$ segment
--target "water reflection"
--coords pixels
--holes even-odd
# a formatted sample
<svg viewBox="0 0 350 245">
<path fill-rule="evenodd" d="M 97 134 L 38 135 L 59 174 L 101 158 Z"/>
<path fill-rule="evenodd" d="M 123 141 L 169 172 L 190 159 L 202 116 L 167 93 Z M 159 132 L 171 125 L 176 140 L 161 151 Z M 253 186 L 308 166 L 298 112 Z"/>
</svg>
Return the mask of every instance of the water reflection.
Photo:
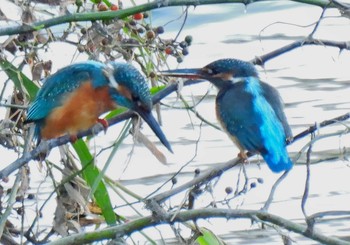
<svg viewBox="0 0 350 245">
<path fill-rule="evenodd" d="M 219 58 L 232 57 L 247 60 L 274 50 L 309 34 L 320 15 L 321 8 L 292 2 L 280 1 L 249 4 L 247 8 L 241 4 L 190 7 L 187 22 L 179 38 L 190 34 L 195 38 L 189 54 L 180 67 L 200 67 Z M 158 146 L 168 158 L 168 164 L 162 165 L 143 146 L 135 145 L 131 137 L 125 141 L 108 170 L 109 175 L 140 195 L 145 196 L 153 192 L 183 167 L 177 176 L 179 185 L 193 178 L 195 169 L 204 170 L 218 163 L 225 162 L 237 156 L 238 151 L 226 134 L 200 121 L 194 114 L 182 109 L 170 108 L 182 105 L 174 93 L 162 102 L 171 107 L 162 107 L 162 116 L 165 133 L 172 144 L 175 154 L 169 154 L 159 143 Z M 350 56 L 348 51 L 339 52 L 336 48 L 317 46 L 304 46 L 273 59 L 266 63 L 264 67 L 258 67 L 261 77 L 279 90 L 286 104 L 286 114 L 295 135 L 315 123 L 349 112 L 350 104 L 349 94 Z M 333 210 L 348 210 L 350 194 L 348 181 L 350 174 L 350 170 L 346 161 L 349 150 L 349 136 L 345 135 L 326 138 L 318 141 L 314 146 L 312 157 L 310 196 L 306 206 L 308 213 Z M 230 244 L 257 244 L 261 243 L 281 244 L 281 237 L 275 229 L 262 230 L 248 220 L 233 220 L 216 219 L 209 221 L 202 220 L 197 223 L 212 230 Z M 299 223 L 303 223 L 303 215 L 300 208 L 300 204 L 305 185 L 305 156 L 304 154 L 288 177 L 279 187 L 270 211 Z M 264 204 L 270 190 L 278 175 L 272 173 L 262 161 L 261 157 L 255 156 L 246 167 L 251 182 L 260 177 L 264 182 L 249 190 L 247 194 L 230 201 L 231 208 L 260 209 Z M 196 111 L 207 120 L 218 126 L 214 110 L 214 99 L 217 91 L 208 83 L 203 83 L 181 89 L 181 93 L 189 103 L 197 103 L 208 90 L 210 94 L 196 107 Z M 339 13 L 331 9 L 316 36 L 333 40 L 350 40 L 350 24 L 348 19 L 339 17 Z M 227 196 L 224 190 L 228 186 L 236 187 L 240 167 L 237 167 L 222 175 L 215 184 L 212 194 L 203 195 L 197 201 L 198 206 L 208 206 L 215 196 L 216 201 L 224 200 Z M 152 12 L 154 25 L 166 23 L 164 36 L 174 37 L 182 23 L 182 19 L 175 21 L 181 14 L 184 8 L 177 7 L 160 9 Z M 348 218 L 328 219 L 316 227 L 329 235 L 348 236 L 349 219 Z M 107 140 L 111 143 L 123 125 L 117 125 L 108 129 L 108 135 L 100 134 L 94 140 L 97 153 Z M 287 148 L 294 158 L 310 139 L 306 137 Z M 119 214 L 127 216 L 134 213 L 129 207 L 119 207 L 121 201 L 119 197 L 113 196 L 112 202 L 118 206 L 116 210 Z M 179 244 L 171 240 L 174 235 L 168 225 L 160 226 L 162 236 L 168 239 L 165 244 Z M 344 130 L 350 124 L 346 122 L 319 131 L 322 135 Z M 315 244 L 298 235 L 287 233 L 299 244 Z M 102 168 L 110 152 L 104 152 L 99 155 L 97 164 Z M 184 192 L 171 199 L 172 204 L 182 203 Z M 157 140 L 149 128 L 145 127 L 143 132 L 152 140 Z M 145 229 L 155 239 L 160 237 L 159 232 L 152 229 Z M 135 206 L 146 215 L 150 214 L 141 203 Z M 172 188 L 172 183 L 168 182 L 158 192 Z M 58 159 L 59 155 L 57 148 L 50 157 Z M 145 237 L 135 234 L 135 240 L 144 241 Z M 174 59 L 170 64 L 173 68 L 178 65 Z M 38 183 L 41 193 L 46 187 Z M 128 201 L 136 201 L 131 198 L 127 197 Z M 45 179 L 44 175 L 38 179 Z"/>
<path fill-rule="evenodd" d="M 242 5 L 215 6 L 215 15 L 211 6 L 190 8 L 188 21 L 181 35 L 194 35 L 194 43 L 190 50 L 190 54 L 179 67 L 200 67 L 218 58 L 233 57 L 248 60 L 304 37 L 312 30 L 311 24 L 317 21 L 321 12 L 321 8 L 295 3 L 267 3 L 251 4 L 246 8 Z M 346 113 L 350 109 L 349 66 L 350 60 L 348 51 L 339 52 L 336 48 L 317 46 L 305 46 L 267 62 L 260 70 L 261 77 L 279 90 L 286 104 L 286 113 L 295 135 L 312 124 Z M 199 128 L 200 122 L 194 115 L 183 110 L 165 109 L 163 113 L 164 125 L 167 134 L 173 143 L 175 155 L 167 155 L 170 165 L 161 169 L 168 172 L 154 173 L 143 179 L 136 180 L 131 178 L 123 182 L 138 190 L 143 186 L 137 182 L 159 186 L 190 159 L 194 158 L 178 175 L 179 182 L 183 183 L 193 177 L 195 168 L 206 169 L 216 163 L 224 162 L 235 157 L 238 151 L 224 133 L 206 125 Z M 309 213 L 331 210 L 347 210 L 350 193 L 347 182 L 350 171 L 345 160 L 348 156 L 349 136 L 336 136 L 319 140 L 314 147 L 310 193 L 306 208 Z M 200 224 L 211 229 L 231 244 L 257 244 L 261 243 L 282 244 L 281 236 L 273 229 L 261 230 L 249 221 L 237 221 L 215 220 L 210 222 L 200 220 Z M 288 178 L 279 187 L 270 211 L 299 223 L 304 223 L 300 205 L 305 185 L 305 154 Z M 258 209 L 262 207 L 277 176 L 271 173 L 264 164 L 260 165 L 251 164 L 246 167 L 250 177 L 259 177 L 264 179 L 264 183 L 251 190 L 247 194 L 230 203 L 231 207 Z M 195 108 L 197 112 L 215 125 L 214 100 L 216 92 L 209 84 L 204 83 L 183 89 L 182 93 L 188 101 L 196 101 L 209 89 L 211 95 Z M 339 17 L 338 11 L 331 10 L 325 15 L 330 16 L 323 24 L 316 36 L 333 40 L 349 40 L 350 23 L 348 19 Z M 349 225 L 347 217 L 323 220 L 317 227 L 329 235 L 347 236 L 345 227 Z M 239 169 L 237 168 L 222 175 L 216 184 L 212 194 L 216 200 L 223 200 L 226 196 L 224 189 L 228 186 L 235 186 Z M 169 10 L 156 10 L 154 20 L 163 23 L 182 12 L 182 7 L 173 12 Z M 293 158 L 310 139 L 307 138 L 297 142 L 288 148 Z M 346 125 L 340 124 L 320 130 L 321 134 L 332 133 L 344 130 Z M 315 244 L 298 235 L 287 233 L 299 244 Z M 203 196 L 198 201 L 199 205 L 208 205 L 213 197 Z M 178 31 L 175 21 L 166 26 L 166 31 Z M 181 202 L 183 195 L 172 198 L 172 203 Z M 261 157 L 253 157 L 251 162 L 261 162 Z M 125 170 L 131 173 L 142 166 Z M 167 244 L 177 244 L 177 241 L 167 240 Z M 169 183 L 162 190 L 172 187 Z M 147 188 L 148 191 L 152 192 L 155 188 Z M 174 97 L 165 101 L 170 103 Z M 134 160 L 137 164 L 138 156 Z"/>
</svg>

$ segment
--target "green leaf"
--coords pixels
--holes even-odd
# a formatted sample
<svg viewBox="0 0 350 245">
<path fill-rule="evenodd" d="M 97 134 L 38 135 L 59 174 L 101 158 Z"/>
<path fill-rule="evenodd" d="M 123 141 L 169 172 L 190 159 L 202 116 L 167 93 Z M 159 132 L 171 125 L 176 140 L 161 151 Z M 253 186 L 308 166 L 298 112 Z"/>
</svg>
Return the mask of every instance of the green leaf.
<svg viewBox="0 0 350 245">
<path fill-rule="evenodd" d="M 205 228 L 201 227 L 203 228 L 200 228 L 200 232 L 203 234 L 197 238 L 196 241 L 197 241 L 199 245 L 224 245 L 225 243 L 217 236 L 211 231 L 209 229 Z"/>
<path fill-rule="evenodd" d="M 29 96 L 29 101 L 33 101 L 39 89 L 37 85 L 24 74 L 17 68 L 11 64 L 11 63 L 4 59 L 0 59 L 0 65 L 2 69 L 13 82 L 15 86 L 18 90 L 23 92 Z"/>
<path fill-rule="evenodd" d="M 106 120 L 107 118 L 107 120 L 112 118 L 126 111 L 127 109 L 122 107 L 118 107 L 118 108 L 109 112 L 105 117 Z"/>
<path fill-rule="evenodd" d="M 91 2 L 95 4 L 100 4 L 98 3 L 103 2 L 109 7 L 111 6 L 111 2 L 107 0 L 90 0 Z"/>
<path fill-rule="evenodd" d="M 150 91 L 151 95 L 153 95 L 159 92 L 165 88 L 166 86 L 167 85 L 163 85 L 159 86 L 156 86 L 151 88 Z"/>
<path fill-rule="evenodd" d="M 37 31 L 41 30 L 45 28 L 45 25 L 43 24 L 35 26 L 32 27 Z"/>
<path fill-rule="evenodd" d="M 82 165 L 83 170 L 82 172 L 84 178 L 90 187 L 94 186 L 94 182 L 100 174 L 100 172 L 93 162 L 94 158 L 89 151 L 88 147 L 82 139 L 78 139 L 73 145 L 73 147 L 77 153 Z M 107 224 L 112 225 L 116 223 L 116 216 L 113 209 L 109 196 L 107 189 L 103 181 L 100 181 L 97 186 L 95 191 L 93 194 L 97 205 L 101 208 L 102 212 Z"/>
</svg>

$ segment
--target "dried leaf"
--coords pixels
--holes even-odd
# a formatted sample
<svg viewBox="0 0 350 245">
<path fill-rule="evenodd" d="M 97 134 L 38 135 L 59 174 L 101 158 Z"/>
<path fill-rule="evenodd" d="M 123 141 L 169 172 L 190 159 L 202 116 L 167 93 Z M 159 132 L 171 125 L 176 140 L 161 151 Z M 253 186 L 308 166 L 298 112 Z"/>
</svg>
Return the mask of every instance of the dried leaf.
<svg viewBox="0 0 350 245">
<path fill-rule="evenodd" d="M 81 193 L 74 188 L 70 183 L 65 183 L 64 186 L 66 190 L 69 197 L 70 198 L 75 202 L 80 205 L 80 207 L 85 211 L 83 212 L 89 213 L 89 209 L 87 205 L 87 201 L 85 199 L 81 194 Z"/>
<path fill-rule="evenodd" d="M 167 160 L 164 154 L 156 147 L 154 143 L 147 138 L 142 132 L 138 130 L 139 131 L 135 134 L 133 135 L 136 137 L 137 141 L 142 143 L 142 144 L 146 146 L 146 147 L 158 160 L 159 161 L 163 164 L 167 164 Z"/>
<path fill-rule="evenodd" d="M 66 213 L 67 211 L 65 207 L 61 198 L 59 196 L 57 199 L 57 206 L 55 211 L 55 215 L 54 219 L 53 228 L 56 232 L 62 236 L 67 236 L 68 234 L 67 222 Z"/>
</svg>

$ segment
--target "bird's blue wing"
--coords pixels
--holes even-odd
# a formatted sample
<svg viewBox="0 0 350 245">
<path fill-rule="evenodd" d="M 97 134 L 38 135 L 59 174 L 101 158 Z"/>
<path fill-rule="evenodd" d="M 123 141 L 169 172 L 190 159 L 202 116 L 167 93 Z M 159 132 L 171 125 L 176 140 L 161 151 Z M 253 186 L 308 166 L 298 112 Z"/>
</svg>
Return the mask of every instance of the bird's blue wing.
<svg viewBox="0 0 350 245">
<path fill-rule="evenodd" d="M 216 99 L 217 113 L 221 122 L 229 133 L 236 138 L 243 147 L 249 151 L 256 152 L 263 149 L 263 138 L 259 129 L 262 122 L 262 117 L 254 112 L 253 95 L 245 91 L 244 90 L 244 83 L 238 83 L 233 85 L 230 89 L 220 91 Z"/>
<path fill-rule="evenodd" d="M 292 132 L 284 112 L 284 104 L 277 90 L 268 84 L 263 82 L 261 82 L 261 86 L 264 96 L 275 112 L 277 117 L 282 124 L 285 132 L 286 138 L 292 138 L 293 136 Z"/>
<path fill-rule="evenodd" d="M 292 165 L 285 147 L 285 135 L 284 128 L 276 113 L 270 103 L 265 99 L 263 91 L 259 81 L 255 78 L 249 78 L 247 81 L 235 83 L 228 89 L 224 89 L 220 91 L 217 97 L 217 112 L 220 119 L 228 132 L 235 137 L 244 148 L 252 152 L 259 152 L 263 157 L 273 171 L 278 172 L 282 170 L 290 169 Z"/>
<path fill-rule="evenodd" d="M 39 91 L 35 100 L 30 106 L 28 110 L 27 119 L 28 122 L 44 119 L 52 110 L 58 106 L 62 105 L 63 101 L 66 96 L 77 88 L 84 82 L 92 80 L 94 87 L 103 86 L 108 84 L 108 81 L 104 75 L 102 70 L 105 66 L 101 63 L 93 61 L 88 61 L 80 63 L 76 63 L 61 69 L 51 76 L 45 79 L 42 87 Z"/>
</svg>

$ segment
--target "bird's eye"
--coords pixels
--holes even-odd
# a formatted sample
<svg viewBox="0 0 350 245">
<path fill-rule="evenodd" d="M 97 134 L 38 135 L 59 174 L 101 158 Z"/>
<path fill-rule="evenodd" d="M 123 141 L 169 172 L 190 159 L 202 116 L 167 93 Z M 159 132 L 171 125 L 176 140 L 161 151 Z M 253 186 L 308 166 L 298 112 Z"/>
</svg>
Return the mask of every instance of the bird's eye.
<svg viewBox="0 0 350 245">
<path fill-rule="evenodd" d="M 207 68 L 203 68 L 203 73 L 207 74 L 208 75 L 214 75 L 218 73 L 215 69 L 209 68 L 205 67 Z"/>
<path fill-rule="evenodd" d="M 214 67 L 209 67 L 211 66 L 207 67 L 204 69 L 205 73 L 206 73 L 211 76 L 216 75 L 222 73 L 222 72 L 221 70 Z"/>
<path fill-rule="evenodd" d="M 140 102 L 140 98 L 138 96 L 132 95 L 131 94 L 131 98 L 133 102 L 139 103 Z"/>
</svg>

